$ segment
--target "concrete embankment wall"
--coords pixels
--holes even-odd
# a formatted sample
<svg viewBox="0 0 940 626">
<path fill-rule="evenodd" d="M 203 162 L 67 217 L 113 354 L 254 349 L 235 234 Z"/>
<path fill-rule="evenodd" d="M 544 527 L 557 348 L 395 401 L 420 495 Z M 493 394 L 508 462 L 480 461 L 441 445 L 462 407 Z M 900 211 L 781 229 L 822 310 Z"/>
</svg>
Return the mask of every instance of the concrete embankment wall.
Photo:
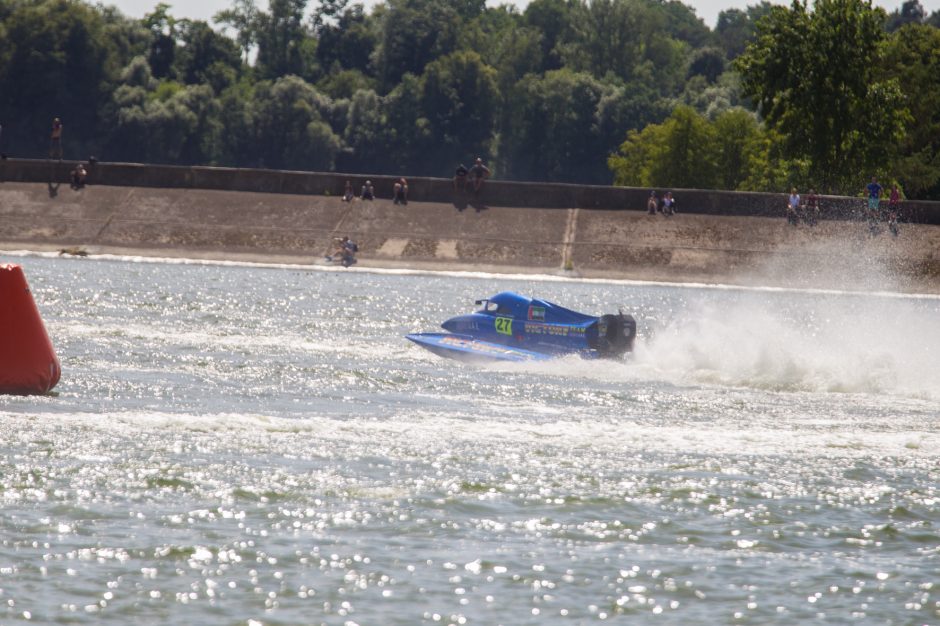
<svg viewBox="0 0 940 626">
<path fill-rule="evenodd" d="M 778 209 L 740 205 L 739 215 L 717 215 L 698 211 L 680 195 L 683 211 L 673 218 L 644 212 L 646 191 L 495 182 L 485 190 L 485 205 L 453 193 L 450 181 L 433 179 L 410 180 L 412 202 L 402 207 L 390 201 L 392 177 L 371 177 L 380 195 L 376 201 L 341 202 L 340 197 L 344 176 L 277 172 L 235 172 L 210 168 L 171 168 L 97 164 L 86 188 L 73 192 L 65 181 L 72 164 L 40 162 L 7 162 L 1 167 L 23 182 L 0 182 L 0 250 L 81 248 L 88 251 L 205 258 L 318 263 L 330 251 L 333 237 L 350 234 L 360 245 L 360 266 L 379 266 L 572 274 L 614 278 L 940 292 L 940 225 L 903 224 L 901 237 L 870 236 L 864 222 L 829 219 L 814 227 L 788 225 Z M 235 191 L 195 186 L 246 187 L 267 185 L 268 191 Z M 538 198 L 548 207 L 518 206 Z M 748 194 L 752 198 L 772 198 L 774 207 L 783 197 Z M 308 192 L 286 191 L 301 183 Z M 549 192 L 560 189 L 572 195 L 566 196 Z M 729 195 L 738 203 L 744 195 Z"/>
<path fill-rule="evenodd" d="M 390 197 L 396 177 L 392 176 L 249 169 L 117 163 L 97 163 L 89 169 L 88 184 L 98 185 L 193 189 L 208 189 L 270 193 L 341 196 L 347 179 L 352 182 L 357 193 L 366 179 L 373 182 L 380 197 Z M 508 207 L 569 208 L 608 210 L 644 210 L 650 190 L 635 188 L 489 180 L 484 201 L 489 204 Z M 780 216 L 786 203 L 786 194 L 683 189 L 675 191 L 681 213 L 735 216 Z M 0 181 L 45 183 L 50 182 L 67 182 L 69 172 L 77 162 L 60 162 L 41 160 L 12 159 L 0 162 Z M 408 178 L 409 198 L 419 202 L 452 202 L 454 198 L 452 180 L 438 178 Z M 864 207 L 864 199 L 833 196 L 822 196 L 823 217 L 831 219 L 850 219 L 859 215 Z M 906 219 L 916 223 L 940 224 L 940 202 L 906 201 L 902 207 Z"/>
</svg>

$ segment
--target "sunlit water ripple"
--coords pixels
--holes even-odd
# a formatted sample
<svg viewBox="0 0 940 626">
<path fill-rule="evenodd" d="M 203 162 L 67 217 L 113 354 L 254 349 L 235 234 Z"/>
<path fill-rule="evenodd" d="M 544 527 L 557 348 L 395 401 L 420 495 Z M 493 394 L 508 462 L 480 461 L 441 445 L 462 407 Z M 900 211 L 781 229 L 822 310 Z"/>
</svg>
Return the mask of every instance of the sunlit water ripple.
<svg viewBox="0 0 940 626">
<path fill-rule="evenodd" d="M 686 624 L 935 624 L 940 622 L 940 453 L 940 300 L 932 298 L 709 288 L 478 276 L 376 274 L 363 272 L 16 256 L 0 260 L 22 263 L 64 368 L 55 396 L 0 396 L 0 622 L 151 624 L 586 624 L 633 615 L 633 623 Z M 473 299 L 513 289 L 591 313 L 629 311 L 639 319 L 641 337 L 636 353 L 620 363 L 564 359 L 546 364 L 479 367 L 444 361 L 402 339 L 407 332 L 433 330 L 446 318 L 469 310 Z"/>
</svg>

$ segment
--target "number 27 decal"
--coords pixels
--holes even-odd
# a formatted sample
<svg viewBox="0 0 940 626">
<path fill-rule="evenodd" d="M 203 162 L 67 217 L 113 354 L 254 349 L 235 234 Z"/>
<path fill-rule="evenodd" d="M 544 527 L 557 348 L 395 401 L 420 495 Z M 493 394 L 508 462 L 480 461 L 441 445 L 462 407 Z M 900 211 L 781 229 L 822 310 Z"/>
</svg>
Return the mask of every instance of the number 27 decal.
<svg viewBox="0 0 940 626">
<path fill-rule="evenodd" d="M 507 335 L 512 335 L 512 318 L 498 317 L 495 320 L 495 326 L 497 333 Z"/>
</svg>

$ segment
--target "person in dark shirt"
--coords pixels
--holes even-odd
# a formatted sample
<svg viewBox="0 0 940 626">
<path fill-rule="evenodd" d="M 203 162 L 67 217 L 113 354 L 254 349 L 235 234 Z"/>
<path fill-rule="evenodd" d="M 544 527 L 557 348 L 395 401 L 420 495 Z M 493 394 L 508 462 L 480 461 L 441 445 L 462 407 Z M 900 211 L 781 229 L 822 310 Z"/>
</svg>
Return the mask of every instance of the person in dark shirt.
<svg viewBox="0 0 940 626">
<path fill-rule="evenodd" d="M 454 187 L 454 191 L 466 190 L 467 178 L 469 170 L 461 163 L 456 168 L 453 181 Z"/>
<path fill-rule="evenodd" d="M 361 190 L 361 194 L 360 196 L 362 200 L 374 200 L 374 187 L 369 179 L 363 186 Z"/>
<path fill-rule="evenodd" d="M 816 226 L 820 212 L 819 196 L 816 193 L 814 189 L 810 189 L 809 193 L 806 199 L 804 220 L 811 226 Z"/>
</svg>

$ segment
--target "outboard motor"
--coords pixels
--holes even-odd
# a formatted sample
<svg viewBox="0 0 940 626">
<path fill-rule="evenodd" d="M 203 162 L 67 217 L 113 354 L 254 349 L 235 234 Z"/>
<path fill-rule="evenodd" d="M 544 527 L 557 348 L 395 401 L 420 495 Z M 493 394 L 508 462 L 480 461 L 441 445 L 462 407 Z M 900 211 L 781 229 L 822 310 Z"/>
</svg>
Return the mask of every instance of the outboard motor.
<svg viewBox="0 0 940 626">
<path fill-rule="evenodd" d="M 597 349 L 601 357 L 616 357 L 633 350 L 634 343 L 636 336 L 636 320 L 631 316 L 620 313 L 616 315 L 607 314 L 600 317 L 597 325 L 598 333 Z"/>
</svg>

